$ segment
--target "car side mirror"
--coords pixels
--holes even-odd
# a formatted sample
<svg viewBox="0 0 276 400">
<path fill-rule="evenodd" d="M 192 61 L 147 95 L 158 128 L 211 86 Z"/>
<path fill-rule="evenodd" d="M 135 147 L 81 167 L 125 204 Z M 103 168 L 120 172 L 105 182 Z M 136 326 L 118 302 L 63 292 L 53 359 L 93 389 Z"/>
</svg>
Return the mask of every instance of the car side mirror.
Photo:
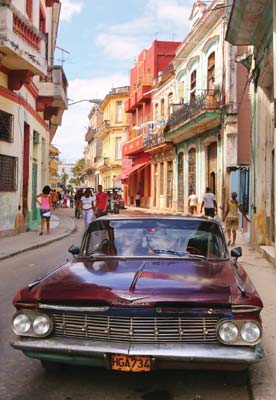
<svg viewBox="0 0 276 400">
<path fill-rule="evenodd" d="M 74 255 L 76 255 L 80 253 L 80 249 L 79 246 L 73 244 L 73 246 L 72 244 L 68 250 L 68 252 L 69 252 Z"/>
<path fill-rule="evenodd" d="M 233 248 L 231 251 L 231 255 L 232 257 L 237 259 L 238 258 L 242 256 L 242 248 L 240 247 L 235 247 L 237 248 Z"/>
</svg>

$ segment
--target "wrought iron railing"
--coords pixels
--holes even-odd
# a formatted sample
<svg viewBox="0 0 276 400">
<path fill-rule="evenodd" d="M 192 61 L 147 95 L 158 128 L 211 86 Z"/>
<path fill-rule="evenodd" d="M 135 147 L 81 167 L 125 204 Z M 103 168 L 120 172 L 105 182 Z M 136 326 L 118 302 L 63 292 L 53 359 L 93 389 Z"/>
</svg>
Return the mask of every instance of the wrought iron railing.
<svg viewBox="0 0 276 400">
<path fill-rule="evenodd" d="M 216 95 L 214 95 L 214 91 L 207 91 L 199 95 L 194 100 L 189 103 L 174 105 L 172 106 L 177 109 L 171 114 L 167 123 L 165 126 L 164 131 L 166 133 L 168 132 L 176 126 L 184 123 L 203 111 L 210 110 L 214 110 L 219 108 L 219 104 Z"/>
<path fill-rule="evenodd" d="M 165 138 L 163 129 L 162 129 L 154 133 L 152 133 L 152 132 L 145 135 L 144 134 L 143 141 L 143 148 L 144 150 L 155 147 L 156 146 L 165 142 L 166 140 Z"/>
</svg>

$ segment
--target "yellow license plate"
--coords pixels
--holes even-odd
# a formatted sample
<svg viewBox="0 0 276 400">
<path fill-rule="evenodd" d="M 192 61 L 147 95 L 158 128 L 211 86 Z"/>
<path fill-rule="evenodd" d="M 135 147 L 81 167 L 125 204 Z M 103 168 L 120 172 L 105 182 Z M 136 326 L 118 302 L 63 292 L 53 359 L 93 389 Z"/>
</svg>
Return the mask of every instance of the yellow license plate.
<svg viewBox="0 0 276 400">
<path fill-rule="evenodd" d="M 111 358 L 112 365 L 112 369 L 115 370 L 123 371 L 128 372 L 143 372 L 150 371 L 151 369 L 151 362 L 150 357 L 144 356 L 136 356 L 116 355 L 112 355 L 112 360 Z"/>
</svg>

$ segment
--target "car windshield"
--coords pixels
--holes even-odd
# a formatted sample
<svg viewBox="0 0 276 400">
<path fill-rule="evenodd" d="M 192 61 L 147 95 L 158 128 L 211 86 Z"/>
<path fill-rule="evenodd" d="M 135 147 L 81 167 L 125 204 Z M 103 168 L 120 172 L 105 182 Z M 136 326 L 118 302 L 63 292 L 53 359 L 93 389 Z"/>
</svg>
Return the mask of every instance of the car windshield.
<svg viewBox="0 0 276 400">
<path fill-rule="evenodd" d="M 101 220 L 96 220 L 91 223 L 83 239 L 80 255 L 84 256 L 101 255 L 126 257 L 139 256 L 166 257 L 202 257 L 220 259 L 228 258 L 228 254 L 222 232 L 219 226 L 214 222 L 207 220 L 206 221 L 193 219 L 188 220 L 180 219 L 157 219 Z"/>
</svg>

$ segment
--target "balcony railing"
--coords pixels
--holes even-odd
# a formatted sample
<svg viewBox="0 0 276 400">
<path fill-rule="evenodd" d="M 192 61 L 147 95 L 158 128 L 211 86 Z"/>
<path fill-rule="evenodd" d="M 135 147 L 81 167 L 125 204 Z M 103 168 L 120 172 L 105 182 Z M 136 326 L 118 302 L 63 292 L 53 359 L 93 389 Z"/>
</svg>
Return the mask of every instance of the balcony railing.
<svg viewBox="0 0 276 400">
<path fill-rule="evenodd" d="M 193 101 L 189 103 L 183 104 L 172 105 L 173 110 L 166 125 L 165 124 L 164 132 L 166 133 L 170 131 L 175 127 L 185 123 L 189 120 L 192 119 L 199 114 L 203 112 L 212 111 L 219 109 L 219 104 L 216 97 L 213 93 L 213 91 L 206 91 L 206 92 L 196 97 Z"/>
<path fill-rule="evenodd" d="M 96 134 L 96 130 L 95 128 L 91 128 L 89 127 L 85 136 L 85 141 L 89 143 L 94 139 Z"/>
<path fill-rule="evenodd" d="M 100 157 L 98 161 L 97 162 L 97 166 L 98 168 L 105 167 L 109 167 L 110 165 L 110 158 L 106 157 Z"/>
<path fill-rule="evenodd" d="M 108 120 L 104 120 L 100 126 L 97 130 L 97 135 L 100 135 L 106 131 L 104 130 L 107 130 L 110 126 L 110 121 Z"/>
<path fill-rule="evenodd" d="M 165 142 L 166 140 L 163 129 L 161 129 L 155 133 L 150 133 L 146 135 L 144 135 L 143 140 L 143 148 L 144 150 L 152 148 L 161 144 Z"/>
<path fill-rule="evenodd" d="M 12 71 L 16 65 L 16 70 L 27 70 L 36 75 L 47 74 L 46 45 L 46 37 L 44 33 L 39 31 L 25 16 L 18 11 L 16 7 L 7 0 L 0 0 L 0 50 L 3 55 L 1 63 Z"/>
<path fill-rule="evenodd" d="M 47 75 L 40 77 L 40 81 L 38 82 L 39 96 L 46 97 L 54 97 L 53 107 L 60 107 L 64 109 L 68 107 L 67 95 L 67 91 L 68 83 L 62 66 L 58 65 L 54 65 L 56 66 L 48 67 Z"/>
</svg>

